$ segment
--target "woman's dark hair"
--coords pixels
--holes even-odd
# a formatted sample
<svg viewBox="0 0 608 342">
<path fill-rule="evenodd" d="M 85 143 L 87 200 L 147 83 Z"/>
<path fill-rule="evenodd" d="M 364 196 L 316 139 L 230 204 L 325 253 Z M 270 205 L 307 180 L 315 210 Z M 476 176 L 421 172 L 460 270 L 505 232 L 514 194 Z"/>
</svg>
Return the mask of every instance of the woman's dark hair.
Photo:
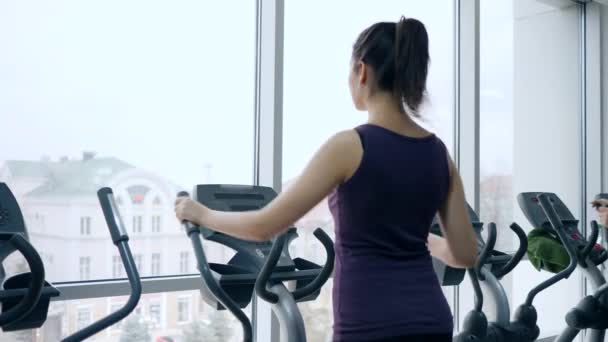
<svg viewBox="0 0 608 342">
<path fill-rule="evenodd" d="M 419 118 L 418 110 L 426 95 L 426 83 L 429 62 L 428 35 L 424 24 L 414 18 L 406 18 L 402 16 L 398 22 L 381 22 L 374 24 L 362 32 L 357 39 L 353 47 L 353 58 L 361 61 L 372 68 L 376 77 L 377 85 L 380 90 L 390 91 L 394 93 L 405 107 L 401 109 Z"/>
</svg>

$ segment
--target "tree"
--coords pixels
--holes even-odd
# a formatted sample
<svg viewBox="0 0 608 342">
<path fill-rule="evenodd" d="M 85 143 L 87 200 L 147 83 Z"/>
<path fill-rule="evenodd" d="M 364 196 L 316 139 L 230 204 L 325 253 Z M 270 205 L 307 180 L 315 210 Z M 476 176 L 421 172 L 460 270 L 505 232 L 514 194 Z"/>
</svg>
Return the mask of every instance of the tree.
<svg viewBox="0 0 608 342">
<path fill-rule="evenodd" d="M 210 342 L 224 342 L 229 341 L 233 334 L 232 326 L 237 323 L 228 319 L 226 311 L 220 311 L 214 310 L 210 312 L 208 319 L 195 321 L 184 327 L 182 334 L 184 338 L 184 342 L 197 342 L 201 341 Z"/>
<path fill-rule="evenodd" d="M 124 321 L 120 338 L 120 342 L 149 342 L 151 338 L 147 325 L 139 314 L 134 314 L 129 317 Z"/>
<path fill-rule="evenodd" d="M 184 338 L 183 342 L 209 341 L 210 342 L 215 341 L 215 340 L 210 331 L 207 321 L 203 321 L 195 320 L 190 323 L 183 328 L 182 334 Z"/>
<path fill-rule="evenodd" d="M 318 306 L 311 302 L 300 306 L 306 329 L 307 340 L 322 342 L 330 341 L 332 329 L 330 317 L 332 315 L 329 310 L 329 307 L 325 306 Z"/>
<path fill-rule="evenodd" d="M 32 342 L 36 341 L 35 337 L 34 330 L 24 330 L 22 331 L 18 331 L 12 332 L 7 334 L 8 340 L 8 341 L 23 342 Z"/>
</svg>

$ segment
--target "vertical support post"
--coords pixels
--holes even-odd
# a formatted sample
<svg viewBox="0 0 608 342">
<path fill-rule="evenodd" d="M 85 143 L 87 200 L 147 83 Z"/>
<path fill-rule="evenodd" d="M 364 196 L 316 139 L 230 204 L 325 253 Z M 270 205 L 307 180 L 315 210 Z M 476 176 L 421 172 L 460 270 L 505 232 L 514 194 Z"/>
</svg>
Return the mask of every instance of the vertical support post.
<svg viewBox="0 0 608 342">
<path fill-rule="evenodd" d="M 277 191 L 281 191 L 282 177 L 282 128 L 283 106 L 283 61 L 284 27 L 284 0 L 257 0 L 256 34 L 255 91 L 254 173 L 253 184 L 271 186 Z M 259 299 L 254 295 L 252 301 L 252 309 L 254 336 L 254 341 L 279 341 L 280 335 L 278 323 L 272 312 L 270 304 Z"/>
<path fill-rule="evenodd" d="M 479 161 L 480 157 L 479 136 L 479 39 L 480 5 L 479 0 L 456 0 L 455 21 L 456 25 L 455 54 L 455 119 L 454 124 L 455 162 L 463 180 L 467 200 L 477 212 L 479 209 L 479 184 L 480 174 Z M 454 289 L 454 297 L 453 308 L 456 330 L 460 328 L 460 292 L 457 285 Z"/>
</svg>

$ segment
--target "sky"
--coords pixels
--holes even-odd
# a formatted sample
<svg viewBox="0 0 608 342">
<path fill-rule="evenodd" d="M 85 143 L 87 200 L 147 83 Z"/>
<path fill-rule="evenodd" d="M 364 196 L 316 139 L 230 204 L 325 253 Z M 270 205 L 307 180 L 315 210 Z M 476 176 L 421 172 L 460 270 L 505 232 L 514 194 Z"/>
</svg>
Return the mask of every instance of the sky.
<svg viewBox="0 0 608 342">
<path fill-rule="evenodd" d="M 52 2 L 34 1 L 0 1 L 0 113 L 5 128 L 0 136 L 0 161 L 11 159 L 39 160 L 44 155 L 56 160 L 65 155 L 78 159 L 84 150 L 97 152 L 101 156 L 114 156 L 162 176 L 187 188 L 200 182 L 247 183 L 252 182 L 255 33 L 255 2 L 251 0 L 217 1 L 113 1 L 61 0 Z M 348 93 L 347 78 L 352 43 L 361 30 L 379 20 L 395 21 L 402 15 L 417 18 L 424 22 L 429 33 L 432 62 L 428 80 L 429 100 L 424 109 L 425 123 L 450 145 L 452 140 L 454 55 L 453 0 L 378 0 L 373 2 L 362 0 L 285 0 L 284 116 L 283 177 L 286 181 L 296 176 L 323 141 L 339 130 L 353 127 L 366 121 L 366 114 L 354 110 Z M 512 86 L 512 2 L 484 0 L 482 4 L 481 58 L 482 170 L 499 173 L 512 167 Z M 211 179 L 205 176 L 206 164 L 212 164 Z"/>
</svg>

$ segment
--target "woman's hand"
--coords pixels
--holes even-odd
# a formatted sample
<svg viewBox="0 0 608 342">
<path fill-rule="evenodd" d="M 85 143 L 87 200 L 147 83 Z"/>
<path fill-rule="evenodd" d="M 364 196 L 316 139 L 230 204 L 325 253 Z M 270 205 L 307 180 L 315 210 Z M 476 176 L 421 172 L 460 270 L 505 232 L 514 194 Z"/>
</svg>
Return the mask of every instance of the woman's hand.
<svg viewBox="0 0 608 342">
<path fill-rule="evenodd" d="M 207 213 L 209 209 L 198 202 L 186 197 L 177 197 L 175 204 L 175 212 L 177 217 L 180 222 L 184 221 L 188 221 L 198 225 L 204 225 L 204 220 Z"/>
</svg>

